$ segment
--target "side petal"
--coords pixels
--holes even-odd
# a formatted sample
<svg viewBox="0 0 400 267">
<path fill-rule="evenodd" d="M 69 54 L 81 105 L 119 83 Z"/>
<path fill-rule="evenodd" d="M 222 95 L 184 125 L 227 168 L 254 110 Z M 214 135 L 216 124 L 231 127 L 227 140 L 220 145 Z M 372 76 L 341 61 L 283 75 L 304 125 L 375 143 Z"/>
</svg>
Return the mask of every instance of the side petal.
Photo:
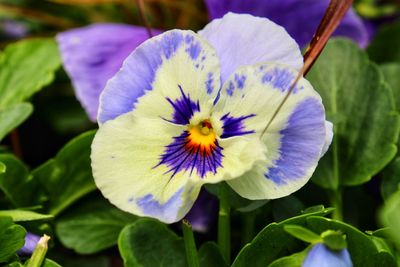
<svg viewBox="0 0 400 267">
<path fill-rule="evenodd" d="M 191 31 L 171 30 L 148 40 L 141 45 L 125 60 L 121 69 L 113 78 L 109 80 L 100 98 L 100 106 L 98 120 L 100 124 L 135 109 L 138 98 L 148 92 L 154 96 L 146 99 L 152 102 L 144 105 L 161 105 L 166 110 L 171 110 L 175 104 L 174 110 L 191 108 L 196 109 L 197 101 L 200 99 L 212 101 L 215 97 L 220 86 L 219 75 L 219 61 L 213 48 L 198 35 Z M 141 116 L 151 116 L 155 113 L 151 109 L 145 111 Z M 173 120 L 177 123 L 181 122 L 178 114 L 176 112 Z M 175 102 L 174 104 L 165 101 L 166 97 Z M 188 103 L 189 98 L 194 101 Z"/>
<path fill-rule="evenodd" d="M 211 19 L 219 18 L 228 12 L 245 13 L 256 16 L 265 17 L 284 27 L 288 32 L 298 43 L 302 48 L 310 42 L 312 37 L 328 6 L 330 0 L 270 0 L 266 1 L 252 0 L 243 1 L 239 0 L 205 0 Z M 347 37 L 357 42 L 361 47 L 365 47 L 369 41 L 369 35 L 366 27 L 359 16 L 353 10 L 349 10 L 344 17 L 340 25 L 334 33 L 335 36 L 342 36 Z"/>
<path fill-rule="evenodd" d="M 99 97 L 106 83 L 120 68 L 124 59 L 140 44 L 149 38 L 145 28 L 119 24 L 94 24 L 86 27 L 75 29 L 60 33 L 56 37 L 63 63 L 65 69 L 71 79 L 76 95 L 92 121 L 96 121 L 99 103 Z M 153 31 L 158 34 L 158 30 Z"/>
<path fill-rule="evenodd" d="M 320 158 L 326 137 L 324 108 L 320 97 L 306 79 L 302 78 L 265 133 L 262 138 L 267 150 L 266 155 L 267 162 L 258 164 L 254 168 L 237 179 L 229 180 L 229 185 L 242 196 L 249 199 L 270 199 L 282 197 L 296 191 L 308 181 L 315 169 Z M 227 129 L 229 134 L 228 139 L 233 136 L 246 136 L 255 134 L 259 137 L 279 105 L 286 95 L 287 91 L 297 75 L 297 71 L 287 66 L 273 63 L 244 67 L 237 70 L 222 87 L 220 100 L 214 107 L 214 115 L 220 117 L 222 126 L 226 123 L 226 114 L 234 118 L 245 118 L 241 120 L 236 120 L 237 126 L 222 127 L 222 137 Z"/>
<path fill-rule="evenodd" d="M 245 14 L 240 14 L 228 13 L 223 18 L 214 20 L 207 25 L 203 30 L 199 31 L 199 34 L 209 41 L 217 51 L 218 56 L 221 62 L 221 79 L 223 83 L 227 80 L 230 75 L 240 66 L 257 64 L 258 63 L 271 61 L 292 66 L 293 68 L 300 69 L 303 64 L 303 60 L 300 49 L 297 44 L 289 35 L 284 28 L 278 25 L 266 18 L 256 17 Z"/>
</svg>

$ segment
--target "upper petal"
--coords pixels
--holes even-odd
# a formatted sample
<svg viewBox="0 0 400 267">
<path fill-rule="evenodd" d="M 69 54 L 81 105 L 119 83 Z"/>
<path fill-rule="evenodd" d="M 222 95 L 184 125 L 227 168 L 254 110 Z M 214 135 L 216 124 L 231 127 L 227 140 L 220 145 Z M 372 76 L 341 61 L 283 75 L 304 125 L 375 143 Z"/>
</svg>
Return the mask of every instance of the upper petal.
<svg viewBox="0 0 400 267">
<path fill-rule="evenodd" d="M 259 163 L 248 172 L 236 179 L 228 181 L 229 185 L 242 196 L 251 199 L 271 199 L 285 196 L 297 190 L 308 181 L 316 167 L 326 140 L 325 117 L 324 108 L 320 97 L 306 79 L 302 78 L 276 116 L 262 138 L 267 150 L 266 155 L 267 161 Z M 286 95 L 287 91 L 297 75 L 297 71 L 287 66 L 273 63 L 267 63 L 239 68 L 222 87 L 220 100 L 215 106 L 213 112 L 215 116 L 220 116 L 223 126 L 226 122 L 225 113 L 234 118 L 245 118 L 234 122 L 238 124 L 234 127 L 223 127 L 223 132 L 228 129 L 229 136 L 246 136 L 253 132 L 260 138 L 260 135 Z"/>
<path fill-rule="evenodd" d="M 99 103 L 99 97 L 107 82 L 120 68 L 124 59 L 140 44 L 149 38 L 145 28 L 120 24 L 94 24 L 86 27 L 75 29 L 60 33 L 56 37 L 65 69 L 70 77 L 78 99 L 88 114 L 91 121 L 96 121 Z M 155 33 L 160 33 L 156 29 Z"/>
<path fill-rule="evenodd" d="M 272 61 L 291 66 L 299 70 L 303 64 L 303 60 L 300 49 L 297 44 L 282 27 L 276 24 L 268 19 L 244 14 L 227 13 L 222 19 L 216 19 L 211 22 L 202 30 L 198 33 L 210 42 L 216 50 L 221 62 L 221 79 L 223 84 L 228 78 L 238 67 L 246 65 L 252 65 L 258 63 Z"/>
<path fill-rule="evenodd" d="M 138 98 L 147 92 L 156 90 L 154 98 L 149 98 L 153 105 L 165 105 L 165 110 L 172 109 L 171 103 L 165 101 L 166 96 L 171 100 L 178 99 L 175 105 L 179 106 L 184 99 L 180 87 L 195 103 L 200 99 L 213 101 L 220 86 L 219 75 L 219 62 L 214 49 L 204 40 L 199 36 L 191 31 L 172 30 L 150 39 L 138 47 L 125 61 L 121 69 L 107 84 L 100 98 L 100 107 L 98 117 L 99 123 L 103 123 L 120 115 L 133 110 Z M 147 110 L 141 115 L 148 116 L 154 114 L 151 110 Z"/>
<path fill-rule="evenodd" d="M 313 35 L 323 16 L 325 11 L 329 4 L 329 0 L 270 0 L 266 1 L 254 0 L 241 1 L 243 0 L 205 0 L 211 19 L 219 18 L 228 12 L 245 13 L 268 18 L 285 28 L 292 37 L 303 47 L 310 42 Z M 368 43 L 369 39 L 367 28 L 362 21 L 353 10 L 349 10 L 344 17 L 334 34 L 337 36 L 344 36 L 350 38 L 358 43 L 361 47 L 365 47 Z"/>
</svg>

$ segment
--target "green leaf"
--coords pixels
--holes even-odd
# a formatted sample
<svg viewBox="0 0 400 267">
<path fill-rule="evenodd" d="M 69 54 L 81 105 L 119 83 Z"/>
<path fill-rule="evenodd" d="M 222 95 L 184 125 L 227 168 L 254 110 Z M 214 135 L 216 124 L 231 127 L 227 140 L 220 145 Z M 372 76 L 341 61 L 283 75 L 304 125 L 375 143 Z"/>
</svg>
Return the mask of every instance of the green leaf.
<svg viewBox="0 0 400 267">
<path fill-rule="evenodd" d="M 321 236 L 325 245 L 332 250 L 334 250 L 339 251 L 344 249 L 347 248 L 346 236 L 339 231 L 329 230 L 322 232 Z"/>
<path fill-rule="evenodd" d="M 25 207 L 38 204 L 41 196 L 41 192 L 39 184 L 30 177 L 28 168 L 17 158 L 11 154 L 0 154 L 0 161 L 7 166 L 5 173 L 0 174 L 0 188 L 4 193 L 9 201 L 16 207 Z"/>
<path fill-rule="evenodd" d="M 53 39 L 32 39 L 22 41 L 9 45 L 0 55 L 0 140 L 13 129 L 23 122 L 32 112 L 33 108 L 29 103 L 22 103 L 45 86 L 49 84 L 53 81 L 56 71 L 61 65 L 56 43 Z"/>
<path fill-rule="evenodd" d="M 6 165 L 4 163 L 0 162 L 0 174 L 4 173 L 6 170 Z"/>
<path fill-rule="evenodd" d="M 296 238 L 305 242 L 312 243 L 321 242 L 321 240 L 322 240 L 320 236 L 305 228 L 301 226 L 297 225 L 292 225 L 288 224 L 290 225 L 284 225 L 284 230 L 291 235 Z"/>
<path fill-rule="evenodd" d="M 321 160 L 313 177 L 313 181 L 322 187 L 335 190 L 341 185 L 353 186 L 367 182 L 390 162 L 397 152 L 396 142 L 399 134 L 400 118 L 395 109 L 395 105 L 390 87 L 385 83 L 382 75 L 377 66 L 368 60 L 366 53 L 355 44 L 348 40 L 340 40 L 330 41 L 307 77 L 313 85 L 316 90 L 320 93 L 324 103 L 328 119 L 334 123 L 334 137 L 333 142 L 328 152 Z"/>
<path fill-rule="evenodd" d="M 119 234 L 126 225 L 135 221 L 137 217 L 122 211 L 116 208 L 103 199 L 92 201 L 94 200 L 90 199 L 84 203 L 79 203 L 79 206 L 73 207 L 66 212 L 66 214 L 60 217 L 56 224 L 56 233 L 58 238 L 65 247 L 70 248 L 81 254 L 92 254 L 117 244 Z"/>
<path fill-rule="evenodd" d="M 167 228 L 167 226 L 153 219 L 144 219 L 138 219 L 135 223 L 125 227 L 120 234 L 118 242 L 119 250 L 126 267 L 146 266 L 153 267 L 161 266 L 166 267 L 180 267 L 178 266 L 186 267 L 187 264 L 183 239 L 178 237 L 178 236 Z"/>
<path fill-rule="evenodd" d="M 63 267 L 54 261 L 49 259 L 45 259 L 45 260 L 42 265 L 41 267 Z"/>
<path fill-rule="evenodd" d="M 283 257 L 276 260 L 271 263 L 268 267 L 301 267 L 308 253 L 312 246 L 309 246 L 304 250 L 300 252 L 292 254 L 293 255 Z"/>
<path fill-rule="evenodd" d="M 394 193 L 400 189 L 400 157 L 397 157 L 384 169 L 380 176 L 382 177 L 381 190 L 382 197 L 386 200 Z"/>
<path fill-rule="evenodd" d="M 383 226 L 388 227 L 389 227 L 388 231 L 390 231 L 390 238 L 399 245 L 400 245 L 400 231 L 399 233 L 400 225 L 400 190 L 398 190 L 398 191 L 391 195 L 384 205 L 384 206 L 380 213 L 380 220 Z"/>
<path fill-rule="evenodd" d="M 385 82 L 389 84 L 392 90 L 394 97 L 394 99 L 396 104 L 396 108 L 399 112 L 400 110 L 400 74 L 399 76 L 400 70 L 400 64 L 396 63 L 387 63 L 389 64 L 380 65 L 379 68 L 383 74 Z"/>
<path fill-rule="evenodd" d="M 228 265 L 225 261 L 221 253 L 217 244 L 213 242 L 205 242 L 201 247 L 199 251 L 199 256 L 200 266 L 203 267 L 228 267 Z"/>
<path fill-rule="evenodd" d="M 12 219 L 8 217 L 0 217 L 0 263 L 5 262 L 11 257 L 24 245 L 26 232 L 23 227 L 13 223 Z"/>
<path fill-rule="evenodd" d="M 380 28 L 367 50 L 369 54 L 371 59 L 378 63 L 389 62 L 400 62 L 400 49 L 399 51 L 400 43 L 400 21 L 392 24 L 386 25 Z"/>
<path fill-rule="evenodd" d="M 300 201 L 299 199 L 292 195 L 289 195 L 289 196 L 278 199 L 271 201 L 274 221 L 278 221 L 278 222 L 288 218 L 296 216 L 301 214 L 301 212 L 304 208 L 304 206 Z"/>
<path fill-rule="evenodd" d="M 312 212 L 288 219 L 279 223 L 271 223 L 258 233 L 251 243 L 242 248 L 232 265 L 232 267 L 243 267 L 247 266 L 258 267 L 258 266 L 263 267 L 267 266 L 282 255 L 290 253 L 295 253 L 299 251 L 302 243 L 297 239 L 293 237 L 284 230 L 284 225 L 297 225 L 304 226 L 308 217 L 313 216 L 324 216 L 332 212 L 332 209 L 326 209 L 312 213 Z"/>
<path fill-rule="evenodd" d="M 63 147 L 58 153 L 54 159 L 52 159 L 40 166 L 32 172 L 33 179 L 40 181 L 48 198 L 48 205 L 47 209 L 50 214 L 56 215 L 80 198 L 96 189 L 93 179 L 90 164 L 90 148 L 95 132 L 96 131 L 89 131 L 78 136 Z"/>
<path fill-rule="evenodd" d="M 55 71 L 59 68 L 61 64 L 56 43 L 51 37 L 46 39 L 33 39 L 21 41 L 8 46 L 0 56 L 0 107 L 7 107 L 21 102 L 29 98 L 35 93 L 45 86 L 49 84 L 53 81 L 55 75 Z"/>
<path fill-rule="evenodd" d="M 373 239 L 352 226 L 342 222 L 321 217 L 311 216 L 306 219 L 306 224 L 307 228 L 317 233 L 322 233 L 328 230 L 340 231 L 342 233 L 346 236 L 347 246 L 354 266 L 373 267 L 379 267 L 383 266 L 388 267 L 397 266 L 395 260 L 389 251 L 383 250 L 381 246 L 377 247 Z"/>
<path fill-rule="evenodd" d="M 28 118 L 29 116 L 33 111 L 33 106 L 29 103 L 22 102 L 24 103 L 19 103 L 7 108 L 0 108 L 0 140 L 1 140 L 10 132 Z"/>
<path fill-rule="evenodd" d="M 14 222 L 28 221 L 45 220 L 52 219 L 54 215 L 36 213 L 36 212 L 25 210 L 0 210 L 0 216 L 6 216 L 11 217 Z"/>
</svg>

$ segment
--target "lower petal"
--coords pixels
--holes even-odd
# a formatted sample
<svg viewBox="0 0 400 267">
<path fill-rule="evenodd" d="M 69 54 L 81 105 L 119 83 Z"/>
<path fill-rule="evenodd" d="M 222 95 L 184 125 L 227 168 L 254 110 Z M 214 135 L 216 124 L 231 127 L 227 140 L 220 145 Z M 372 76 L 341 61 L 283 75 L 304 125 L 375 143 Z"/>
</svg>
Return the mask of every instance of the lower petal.
<svg viewBox="0 0 400 267">
<path fill-rule="evenodd" d="M 161 120 L 145 120 L 135 117 L 131 112 L 120 116 L 103 124 L 98 131 L 93 142 L 91 156 L 93 173 L 96 184 L 105 197 L 118 208 L 137 215 L 153 217 L 167 223 L 175 222 L 183 218 L 191 207 L 199 192 L 202 183 L 200 179 L 191 179 L 186 172 L 179 172 L 172 176 L 167 165 L 159 164 L 164 148 L 170 144 L 173 136 L 179 135 L 183 130 L 181 126 L 177 126 Z"/>
</svg>

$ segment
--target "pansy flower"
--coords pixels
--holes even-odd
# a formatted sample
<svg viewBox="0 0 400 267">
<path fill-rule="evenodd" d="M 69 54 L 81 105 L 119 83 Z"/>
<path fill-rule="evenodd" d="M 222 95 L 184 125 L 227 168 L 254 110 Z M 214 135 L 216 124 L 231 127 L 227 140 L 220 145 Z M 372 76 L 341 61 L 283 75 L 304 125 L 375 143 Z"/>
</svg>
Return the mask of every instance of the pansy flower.
<svg viewBox="0 0 400 267">
<path fill-rule="evenodd" d="M 242 13 L 246 13 L 258 16 L 266 17 L 285 28 L 288 32 L 298 43 L 302 47 L 308 44 L 311 40 L 329 4 L 330 0 L 245 0 L 205 0 L 206 5 L 211 19 L 219 18 L 228 12 Z M 360 17 L 351 9 L 350 9 L 343 18 L 339 26 L 333 34 L 337 36 L 343 36 L 351 39 L 358 43 L 360 47 L 366 47 L 369 41 L 370 37 L 366 26 Z"/>
<path fill-rule="evenodd" d="M 298 46 L 283 28 L 265 18 L 229 13 L 222 18 L 213 21 L 197 34 L 186 30 L 171 30 L 150 39 L 143 43 L 128 56 L 119 72 L 108 82 L 101 96 L 98 117 L 99 129 L 93 141 L 91 157 L 94 179 L 102 194 L 119 208 L 138 215 L 154 217 L 167 223 L 177 222 L 189 211 L 203 184 L 225 181 L 240 195 L 249 199 L 271 199 L 285 196 L 297 190 L 305 184 L 312 174 L 331 136 L 331 128 L 326 126 L 324 108 L 320 97 L 307 80 L 301 77 L 291 96 L 263 135 L 263 130 L 284 97 L 302 65 L 302 57 Z"/>
</svg>

